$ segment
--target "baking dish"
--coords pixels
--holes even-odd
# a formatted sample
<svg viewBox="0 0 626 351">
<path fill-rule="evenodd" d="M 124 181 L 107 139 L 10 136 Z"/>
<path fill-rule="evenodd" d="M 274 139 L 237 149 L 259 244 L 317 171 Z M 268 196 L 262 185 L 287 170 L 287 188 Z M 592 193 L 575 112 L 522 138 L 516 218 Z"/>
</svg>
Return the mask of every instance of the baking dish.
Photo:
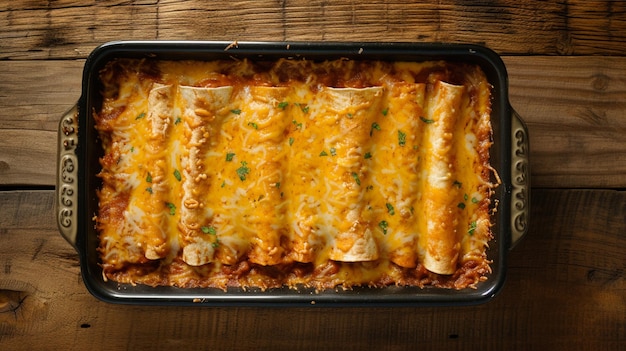
<svg viewBox="0 0 626 351">
<path fill-rule="evenodd" d="M 529 208 L 528 132 L 521 118 L 514 112 L 509 103 L 507 74 L 503 63 L 495 53 L 483 47 L 470 45 L 387 43 L 210 42 L 203 41 L 126 41 L 107 43 L 95 49 L 88 58 L 84 68 L 81 95 L 76 105 L 62 117 L 59 128 L 57 198 L 57 215 L 60 233 L 78 250 L 83 281 L 93 295 L 104 301 L 119 303 L 191 305 L 332 305 L 336 306 L 357 305 L 430 305 L 469 304 L 485 302 L 494 296 L 503 285 L 505 278 L 507 253 L 527 231 Z M 98 71 L 113 58 L 148 58 L 172 60 L 210 60 L 230 58 L 257 60 L 272 60 L 285 57 L 301 57 L 314 60 L 345 58 L 359 60 L 425 61 L 430 60 L 458 61 L 480 65 L 492 86 L 492 120 L 494 144 L 491 151 L 491 162 L 502 183 L 495 189 L 494 200 L 498 207 L 494 215 L 494 238 L 488 250 L 488 257 L 493 261 L 492 272 L 487 281 L 479 283 L 476 289 L 455 290 L 417 287 L 355 288 L 351 290 L 330 290 L 321 292 L 305 289 L 272 289 L 264 291 L 253 289 L 187 289 L 121 284 L 103 279 L 99 261 L 97 233 L 92 219 L 98 210 L 97 190 L 100 182 L 96 176 L 100 169 L 98 160 L 102 153 L 91 112 L 98 106 L 99 91 L 97 83 Z"/>
</svg>

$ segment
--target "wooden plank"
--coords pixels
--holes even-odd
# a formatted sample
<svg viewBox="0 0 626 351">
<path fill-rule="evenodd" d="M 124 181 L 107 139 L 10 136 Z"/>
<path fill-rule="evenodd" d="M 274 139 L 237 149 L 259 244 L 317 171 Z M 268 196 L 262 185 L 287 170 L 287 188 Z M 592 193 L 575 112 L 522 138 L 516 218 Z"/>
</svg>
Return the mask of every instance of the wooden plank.
<svg viewBox="0 0 626 351">
<path fill-rule="evenodd" d="M 39 185 L 50 186 L 56 184 L 57 136 L 55 132 L 36 130 L 0 129 L 0 180 L 0 185 Z"/>
<path fill-rule="evenodd" d="M 626 136 L 626 59 L 605 57 L 535 57 L 504 57 L 509 72 L 511 105 L 528 122 L 531 150 L 532 184 L 539 187 L 626 187 Z"/>
<path fill-rule="evenodd" d="M 88 3 L 72 0 L 41 2 L 20 0 L 0 3 L 0 59 L 58 59 L 83 58 L 98 45 L 110 40 L 129 39 L 277 40 L 458 42 L 484 44 L 503 54 L 522 54 L 575 55 L 598 54 L 623 55 L 626 50 L 626 2 L 608 0 L 600 1 L 572 0 L 566 2 L 554 0 L 548 1 L 533 0 L 521 2 L 512 0 L 492 1 L 403 1 L 369 0 L 365 1 L 317 0 L 262 1 L 244 0 L 225 6 L 220 2 L 207 2 L 168 0 L 158 1 L 154 0 L 134 1 L 129 4 L 121 1 L 93 2 Z"/>
<path fill-rule="evenodd" d="M 626 187 L 626 138 L 626 57 L 586 57 L 508 56 L 504 58 L 509 72 L 511 104 L 528 124 L 531 144 L 532 185 L 538 187 L 597 187 L 620 188 Z M 34 61 L 5 61 L 0 67 L 0 133 L 0 185 L 24 184 L 49 186 L 55 183 L 56 136 L 51 132 L 56 132 L 60 118 L 79 99 L 83 61 Z M 32 158 L 44 154 L 46 162 L 39 162 Z"/>
<path fill-rule="evenodd" d="M 81 92 L 82 72 L 85 60 L 69 60 L 67 61 L 5 61 L 0 66 L 0 117 L 1 124 L 0 129 L 22 129 L 52 131 L 58 130 L 58 125 L 62 115 L 78 102 Z"/>
<path fill-rule="evenodd" d="M 0 192 L 0 289 L 0 342 L 6 350 L 37 349 L 43 345 L 51 349 L 140 349 L 163 350 L 178 348 L 246 350 L 251 349 L 335 349 L 340 346 L 346 350 L 380 349 L 395 350 L 414 349 L 457 350 L 461 349 L 510 350 L 546 349 L 555 350 L 583 349 L 587 350 L 624 349 L 626 337 L 626 265 L 623 255 L 626 239 L 626 191 L 536 190 L 532 193 L 530 232 L 510 254 L 508 277 L 502 292 L 487 304 L 460 308 L 295 308 L 183 308 L 110 305 L 96 300 L 86 290 L 79 275 L 78 256 L 57 232 L 53 207 L 54 197 L 52 191 L 28 191 Z"/>
</svg>

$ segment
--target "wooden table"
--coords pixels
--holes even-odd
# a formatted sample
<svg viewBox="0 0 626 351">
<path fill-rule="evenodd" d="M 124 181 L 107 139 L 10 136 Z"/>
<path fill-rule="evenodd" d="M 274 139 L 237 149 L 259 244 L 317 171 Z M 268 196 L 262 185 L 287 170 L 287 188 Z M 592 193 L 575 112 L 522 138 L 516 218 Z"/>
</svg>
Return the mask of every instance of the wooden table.
<svg viewBox="0 0 626 351">
<path fill-rule="evenodd" d="M 581 0 L 555 1 L 452 1 L 334 1 L 281 0 L 196 2 L 167 0 L 109 1 L 3 1 L 0 9 L 0 349 L 131 349 L 136 350 L 203 349 L 330 349 L 361 350 L 365 349 L 600 350 L 626 349 L 626 117 L 626 2 Z M 80 96 L 81 72 L 85 57 L 100 43 L 120 39 L 161 39 L 452 42 L 484 44 L 501 54 L 509 70 L 511 103 L 528 123 L 531 144 L 532 196 L 529 234 L 510 252 L 508 278 L 502 292 L 487 304 L 470 307 L 406 308 L 191 308 L 119 306 L 100 302 L 89 294 L 80 278 L 77 253 L 57 232 L 54 209 L 57 127 L 60 117 Z"/>
</svg>

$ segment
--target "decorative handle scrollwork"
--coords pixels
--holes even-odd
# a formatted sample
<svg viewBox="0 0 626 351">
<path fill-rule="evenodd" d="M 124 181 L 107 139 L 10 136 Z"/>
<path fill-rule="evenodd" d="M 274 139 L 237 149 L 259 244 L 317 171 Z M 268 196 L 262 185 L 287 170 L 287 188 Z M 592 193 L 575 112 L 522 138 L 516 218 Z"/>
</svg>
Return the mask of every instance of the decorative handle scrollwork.
<svg viewBox="0 0 626 351">
<path fill-rule="evenodd" d="M 511 175 L 512 185 L 511 208 L 512 221 L 511 248 L 527 233 L 530 210 L 530 184 L 529 143 L 528 130 L 520 116 L 513 110 L 511 135 L 513 136 L 512 145 L 512 152 Z"/>
<path fill-rule="evenodd" d="M 78 161 L 76 154 L 76 148 L 78 141 L 78 108 L 75 106 L 62 117 L 59 125 L 58 142 L 58 154 L 57 171 L 58 173 L 56 191 L 56 208 L 58 228 L 65 239 L 76 247 L 77 223 L 77 193 L 78 181 L 77 177 Z"/>
</svg>

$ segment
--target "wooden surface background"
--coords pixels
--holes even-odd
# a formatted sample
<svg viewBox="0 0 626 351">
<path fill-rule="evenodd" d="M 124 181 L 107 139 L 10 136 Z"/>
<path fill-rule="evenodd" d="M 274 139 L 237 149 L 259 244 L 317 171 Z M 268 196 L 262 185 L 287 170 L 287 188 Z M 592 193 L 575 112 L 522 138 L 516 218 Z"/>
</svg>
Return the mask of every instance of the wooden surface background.
<svg viewBox="0 0 626 351">
<path fill-rule="evenodd" d="M 336 1 L 332 0 L 192 1 L 156 0 L 132 1 L 0 0 L 0 350 L 62 349 L 136 349 L 165 350 L 174 349 L 308 349 L 565 350 L 626 350 L 626 83 L 626 1 L 558 0 Z M 79 99 L 83 62 L 92 49 L 107 41 L 124 39 L 179 39 L 228 40 L 460 42 L 486 45 L 500 54 L 508 67 L 511 104 L 528 124 L 531 143 L 532 196 L 529 234 L 509 254 L 508 278 L 502 292 L 487 304 L 469 307 L 405 308 L 188 308 L 121 306 L 99 302 L 89 294 L 80 278 L 77 253 L 57 232 L 54 211 L 57 126 L 61 115 Z"/>
</svg>

